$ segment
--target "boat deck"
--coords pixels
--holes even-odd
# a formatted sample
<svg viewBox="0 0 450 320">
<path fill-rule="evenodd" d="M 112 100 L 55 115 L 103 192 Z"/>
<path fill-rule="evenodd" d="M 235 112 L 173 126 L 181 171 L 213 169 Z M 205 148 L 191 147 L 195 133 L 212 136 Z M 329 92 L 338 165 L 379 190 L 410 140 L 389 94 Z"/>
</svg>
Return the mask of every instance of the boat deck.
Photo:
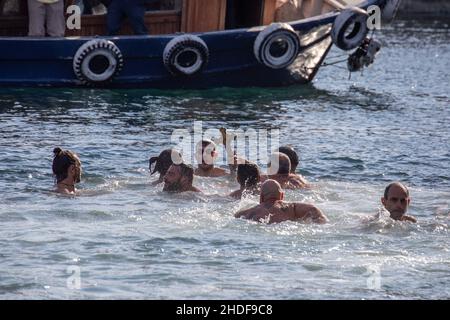
<svg viewBox="0 0 450 320">
<path fill-rule="evenodd" d="M 162 0 L 158 3 L 153 3 L 148 9 L 145 19 L 150 34 L 155 35 L 166 34 L 217 31 L 229 29 L 244 28 L 268 24 L 279 21 L 283 22 L 303 19 L 319 15 L 342 8 L 348 5 L 355 5 L 361 3 L 361 0 L 237 0 Z M 27 0 L 0 0 L 0 36 L 27 36 L 28 28 L 28 15 Z M 81 19 L 81 30 L 66 30 L 65 36 L 93 36 L 106 34 L 106 15 L 82 14 Z M 126 21 L 119 35 L 132 35 L 132 29 Z M 77 3 L 77 0 L 66 1 L 66 7 Z"/>
</svg>

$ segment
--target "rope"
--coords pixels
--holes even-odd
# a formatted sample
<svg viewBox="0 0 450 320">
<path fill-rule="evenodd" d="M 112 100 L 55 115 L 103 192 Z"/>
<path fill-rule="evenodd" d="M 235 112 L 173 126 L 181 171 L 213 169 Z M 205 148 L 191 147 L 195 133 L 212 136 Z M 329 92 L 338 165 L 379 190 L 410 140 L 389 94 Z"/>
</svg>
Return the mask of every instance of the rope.
<svg viewBox="0 0 450 320">
<path fill-rule="evenodd" d="M 342 62 L 346 62 L 348 59 L 348 57 L 347 57 L 344 59 L 335 61 L 328 63 L 324 63 L 323 62 L 322 67 L 330 66 L 333 66 L 337 64 Z M 376 29 L 372 29 L 371 32 L 369 39 L 372 39 L 375 33 Z M 328 58 L 330 59 L 335 59 L 343 56 L 347 56 L 347 54 L 343 54 L 333 57 Z M 343 67 L 342 67 L 340 68 L 347 69 Z"/>
<path fill-rule="evenodd" d="M 323 63 L 322 66 L 331 66 L 335 65 L 339 63 L 345 62 L 349 59 L 347 58 L 340 60 L 329 63 Z"/>
<path fill-rule="evenodd" d="M 327 58 L 330 59 L 335 59 L 340 58 L 344 56 L 348 56 L 348 54 L 346 53 L 341 54 L 336 56 L 330 57 Z"/>
<path fill-rule="evenodd" d="M 330 65 L 328 66 L 332 66 L 340 69 L 347 70 L 347 68 L 342 66 L 334 65 Z"/>
</svg>

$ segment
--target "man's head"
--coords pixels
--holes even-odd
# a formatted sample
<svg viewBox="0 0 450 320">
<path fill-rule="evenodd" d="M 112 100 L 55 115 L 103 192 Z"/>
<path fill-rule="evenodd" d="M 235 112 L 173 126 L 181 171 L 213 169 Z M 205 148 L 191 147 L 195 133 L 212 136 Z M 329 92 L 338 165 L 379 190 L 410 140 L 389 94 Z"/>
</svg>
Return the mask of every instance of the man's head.
<svg viewBox="0 0 450 320">
<path fill-rule="evenodd" d="M 81 180 L 81 175 L 82 171 L 81 166 L 81 162 L 79 158 L 76 154 L 71 151 L 67 150 L 63 151 L 61 148 L 57 147 L 53 149 L 54 157 L 52 167 L 52 171 L 56 178 L 57 183 L 58 183 L 68 178 L 74 183 L 79 183 Z"/>
<path fill-rule="evenodd" d="M 278 151 L 281 153 L 285 154 L 288 156 L 291 163 L 291 173 L 295 173 L 297 167 L 299 163 L 299 158 L 297 152 L 290 146 L 281 146 Z"/>
<path fill-rule="evenodd" d="M 151 172 L 151 174 L 153 174 L 158 171 L 163 178 L 167 171 L 174 162 L 177 163 L 181 163 L 182 161 L 182 157 L 180 153 L 174 149 L 166 149 L 159 154 L 159 156 L 150 158 L 149 161 L 149 168 Z M 155 165 L 153 171 L 151 171 L 153 163 L 155 163 Z"/>
<path fill-rule="evenodd" d="M 278 182 L 274 180 L 270 179 L 268 179 L 262 184 L 261 189 L 260 199 L 260 203 L 277 201 L 279 200 L 283 200 L 284 198 L 284 194 L 283 190 Z"/>
<path fill-rule="evenodd" d="M 195 156 L 200 168 L 202 168 L 206 169 L 214 166 L 214 162 L 217 157 L 218 153 L 217 152 L 217 147 L 215 143 L 211 140 L 207 139 L 204 139 L 197 144 L 196 148 L 196 152 Z"/>
<path fill-rule="evenodd" d="M 291 163 L 289 158 L 286 154 L 278 152 L 276 152 L 271 155 L 271 158 L 268 169 L 268 173 L 269 175 L 282 174 L 289 174 L 291 170 Z"/>
<path fill-rule="evenodd" d="M 192 186 L 194 174 L 194 170 L 192 166 L 183 163 L 179 164 L 172 164 L 169 168 L 167 172 L 164 177 L 164 186 L 163 190 L 166 191 L 179 192 L 187 190 Z"/>
<path fill-rule="evenodd" d="M 258 167 L 256 164 L 249 162 L 244 163 L 246 164 L 240 164 L 238 165 L 237 174 L 237 180 L 241 187 L 241 189 L 247 189 L 256 187 L 260 181 L 260 172 Z"/>
<path fill-rule="evenodd" d="M 407 212 L 410 202 L 409 191 L 406 186 L 399 182 L 395 182 L 390 184 L 385 188 L 384 195 L 381 199 L 382 203 L 386 209 L 386 210 L 390 212 L 391 218 L 395 219 L 399 219 Z"/>
</svg>

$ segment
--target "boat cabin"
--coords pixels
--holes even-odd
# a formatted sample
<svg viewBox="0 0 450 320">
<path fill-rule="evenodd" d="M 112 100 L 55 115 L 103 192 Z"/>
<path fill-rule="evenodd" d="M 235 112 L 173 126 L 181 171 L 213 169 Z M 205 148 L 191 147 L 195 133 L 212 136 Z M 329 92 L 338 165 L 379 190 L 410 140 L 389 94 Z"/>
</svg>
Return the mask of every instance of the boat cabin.
<svg viewBox="0 0 450 320">
<path fill-rule="evenodd" d="M 158 35 L 163 34 L 202 32 L 206 32 L 266 25 L 276 21 L 290 21 L 303 19 L 339 9 L 351 2 L 362 2 L 347 0 L 161 0 L 159 1 L 151 1 L 147 7 L 145 19 L 150 34 Z M 27 0 L 0 0 L 0 36 L 27 36 L 28 30 L 28 15 Z M 106 11 L 96 15 L 86 10 L 83 0 L 65 0 L 66 8 L 71 5 L 79 5 L 83 10 L 81 18 L 81 29 L 67 30 L 65 36 L 93 36 L 106 34 Z M 129 35 L 133 34 L 130 26 L 125 22 L 120 33 L 122 35 Z"/>
</svg>

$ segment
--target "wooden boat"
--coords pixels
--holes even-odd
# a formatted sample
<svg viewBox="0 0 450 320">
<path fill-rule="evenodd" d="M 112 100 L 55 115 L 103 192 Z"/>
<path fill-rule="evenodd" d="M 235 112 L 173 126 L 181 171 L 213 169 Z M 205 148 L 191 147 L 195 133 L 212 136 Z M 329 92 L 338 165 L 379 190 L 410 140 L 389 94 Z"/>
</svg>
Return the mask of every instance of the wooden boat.
<svg viewBox="0 0 450 320">
<path fill-rule="evenodd" d="M 367 58 L 367 7 L 375 5 L 379 7 L 384 18 L 391 20 L 399 6 L 399 0 L 201 0 L 163 0 L 149 7 L 144 19 L 150 31 L 150 35 L 134 36 L 129 24 L 125 23 L 119 36 L 106 37 L 106 15 L 81 15 L 81 29 L 66 30 L 66 36 L 61 38 L 41 37 L 27 37 L 28 23 L 27 0 L 17 0 L 13 12 L 6 12 L 7 0 L 0 0 L 0 86 L 27 86 L 132 88 L 136 87 L 169 89 L 176 88 L 206 88 L 224 86 L 279 86 L 311 82 L 333 44 L 346 51 L 361 50 L 363 58 Z M 66 9 L 75 4 L 75 0 L 65 2 Z"/>
</svg>

